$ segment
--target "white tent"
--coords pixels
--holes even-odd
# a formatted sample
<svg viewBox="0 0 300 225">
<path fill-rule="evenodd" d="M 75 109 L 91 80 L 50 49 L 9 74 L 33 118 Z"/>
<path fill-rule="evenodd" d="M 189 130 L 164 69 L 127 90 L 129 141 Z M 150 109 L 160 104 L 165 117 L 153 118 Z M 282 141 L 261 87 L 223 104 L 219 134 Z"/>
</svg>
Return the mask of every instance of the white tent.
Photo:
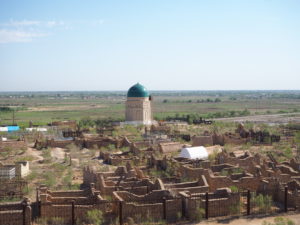
<svg viewBox="0 0 300 225">
<path fill-rule="evenodd" d="M 190 147 L 182 148 L 181 152 L 179 156 L 180 157 L 191 159 L 208 159 L 208 152 L 205 147 L 201 146 L 196 146 L 198 147 Z"/>
</svg>

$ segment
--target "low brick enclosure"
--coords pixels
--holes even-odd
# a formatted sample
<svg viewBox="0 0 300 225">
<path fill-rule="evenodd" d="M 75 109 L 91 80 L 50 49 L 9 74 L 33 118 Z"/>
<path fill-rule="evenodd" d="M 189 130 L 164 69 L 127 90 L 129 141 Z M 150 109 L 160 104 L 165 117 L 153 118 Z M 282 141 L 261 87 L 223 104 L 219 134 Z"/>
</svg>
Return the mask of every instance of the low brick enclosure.
<svg viewBox="0 0 300 225">
<path fill-rule="evenodd" d="M 27 145 L 25 141 L 23 140 L 12 140 L 4 141 L 0 140 L 0 152 L 3 151 L 5 151 L 13 149 L 27 149 Z"/>
<path fill-rule="evenodd" d="M 32 212 L 29 199 L 24 199 L 23 201 L 17 202 L 4 203 L 0 203 L 0 224 L 7 225 L 18 225 L 22 224 L 27 225 L 31 225 L 32 223 L 31 219 L 32 217 Z"/>
<path fill-rule="evenodd" d="M 150 193 L 145 195 L 140 196 L 132 194 L 127 192 L 121 191 L 117 191 L 113 193 L 114 199 L 118 200 L 118 201 L 122 202 L 122 216 L 126 222 L 127 218 L 139 219 L 143 221 L 153 218 L 151 219 L 157 220 L 161 220 L 165 219 L 169 222 L 173 221 L 177 219 L 177 215 L 182 212 L 182 202 L 181 198 L 177 198 L 173 197 L 169 191 L 165 190 L 155 190 Z"/>
<path fill-rule="evenodd" d="M 73 144 L 81 148 L 96 148 L 105 147 L 110 145 L 114 145 L 114 146 L 119 148 L 125 146 L 129 143 L 126 142 L 127 139 L 123 138 L 118 138 L 104 137 L 96 135 L 97 136 L 88 135 L 86 136 L 80 137 L 76 137 L 72 139 L 65 139 L 67 140 L 61 139 L 56 139 L 36 140 L 35 143 L 34 147 L 38 149 L 40 149 L 50 147 L 57 147 L 64 148 L 68 146 L 69 145 Z"/>
<path fill-rule="evenodd" d="M 152 180 L 143 174 L 148 168 L 134 167 L 128 162 L 123 166 L 119 166 L 115 171 L 103 172 L 97 172 L 93 168 L 85 167 L 83 171 L 83 190 L 69 191 L 52 191 L 44 186 L 40 186 L 38 196 L 40 207 L 40 214 L 41 218 L 60 217 L 67 222 L 86 217 L 87 212 L 94 209 L 101 210 L 106 221 L 119 219 L 122 224 L 133 220 L 137 223 L 145 221 L 157 221 L 166 220 L 167 224 L 183 218 L 194 220 L 196 215 L 211 217 L 239 215 L 246 212 L 247 201 L 243 199 L 248 191 L 257 195 L 271 196 L 273 201 L 277 204 L 296 209 L 300 207 L 300 176 L 293 176 L 299 174 L 290 166 L 298 163 L 294 161 L 274 165 L 268 164 L 268 160 L 258 155 L 254 156 L 236 153 L 231 155 L 223 155 L 225 160 L 229 159 L 232 164 L 216 164 L 206 161 L 195 162 L 178 158 L 165 158 L 166 168 L 171 164 L 178 163 L 178 172 L 185 179 L 177 179 L 172 177 Z M 242 163 L 244 169 L 240 168 L 238 162 L 249 158 L 249 167 Z M 6 206 L 6 211 L 14 211 L 15 205 Z M 258 170 L 253 175 L 247 171 L 255 171 L 254 167 Z M 226 176 L 219 176 L 225 170 L 227 174 Z M 256 202 L 251 196 L 248 201 L 254 201 L 250 205 Z M 16 212 L 15 217 L 19 218 L 21 214 Z M 235 170 L 241 170 L 238 174 Z M 191 181 L 185 181 L 188 177 Z M 17 224 L 12 222 L 11 225 Z"/>
<path fill-rule="evenodd" d="M 39 195 L 38 197 L 40 201 L 40 216 L 43 218 L 59 217 L 63 218 L 65 222 L 71 222 L 72 218 L 72 213 L 75 213 L 77 218 L 84 217 L 86 216 L 86 212 L 90 210 L 95 209 L 100 210 L 105 212 L 108 207 L 108 201 L 102 198 L 99 191 L 96 191 L 93 184 L 89 188 L 85 190 L 65 191 L 51 191 L 46 187 L 42 186 L 39 190 Z M 74 204 L 74 212 L 72 212 L 72 204 Z"/>
<path fill-rule="evenodd" d="M 240 205 L 240 193 L 232 193 L 230 189 L 226 188 L 220 188 L 214 192 L 208 193 L 207 198 L 208 196 L 208 216 L 210 217 L 227 216 L 232 214 L 232 206 Z M 205 209 L 206 207 L 206 194 L 200 193 L 191 194 L 187 192 L 180 192 L 181 196 L 185 198 L 185 215 L 189 218 L 194 218 L 192 217 L 199 212 L 196 211 L 200 208 Z"/>
<path fill-rule="evenodd" d="M 300 207 L 300 162 L 296 159 L 279 163 L 270 156 L 265 156 L 258 154 L 252 154 L 247 151 L 226 152 L 216 153 L 214 160 L 192 160 L 171 156 L 180 148 L 181 144 L 174 142 L 160 142 L 154 143 L 151 139 L 137 142 L 132 142 L 125 138 L 109 138 L 96 135 L 84 135 L 70 140 L 64 140 L 60 142 L 55 140 L 48 140 L 45 144 L 54 147 L 62 147 L 71 144 L 89 148 L 113 145 L 123 151 L 113 154 L 108 151 L 100 150 L 99 157 L 105 163 L 117 166 L 116 170 L 104 172 L 98 168 L 84 167 L 83 172 L 83 179 L 82 190 L 52 191 L 44 186 L 39 187 L 38 200 L 40 207 L 40 214 L 41 218 L 62 217 L 68 222 L 85 217 L 87 211 L 94 209 L 102 211 L 104 218 L 118 218 L 122 224 L 133 220 L 137 223 L 150 220 L 173 222 L 182 218 L 193 219 L 195 215 L 205 213 L 207 217 L 230 216 L 235 215 L 242 208 L 245 212 L 245 192 L 253 194 L 247 199 L 254 202 L 255 195 L 272 196 L 272 201 L 295 209 Z M 210 137 L 200 138 L 201 143 L 214 144 L 226 140 L 230 135 L 220 136 L 215 134 Z M 246 139 L 240 136 L 237 141 Z M 231 141 L 235 138 L 231 137 Z"/>
</svg>

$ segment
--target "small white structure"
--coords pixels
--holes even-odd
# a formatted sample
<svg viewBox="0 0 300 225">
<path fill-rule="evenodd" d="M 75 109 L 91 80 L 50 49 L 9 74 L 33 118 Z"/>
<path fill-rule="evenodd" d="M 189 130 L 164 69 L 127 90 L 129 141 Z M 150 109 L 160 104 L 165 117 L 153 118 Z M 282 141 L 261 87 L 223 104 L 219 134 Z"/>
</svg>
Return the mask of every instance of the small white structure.
<svg viewBox="0 0 300 225">
<path fill-rule="evenodd" d="M 206 148 L 202 146 L 198 146 L 196 147 L 190 147 L 182 148 L 181 152 L 179 156 L 179 157 L 191 159 L 208 159 L 208 152 Z"/>
<path fill-rule="evenodd" d="M 16 165 L 16 169 L 17 175 L 22 176 L 20 177 L 24 177 L 26 176 L 30 173 L 29 166 L 29 162 L 27 161 L 19 161 L 21 162 L 16 162 L 15 165 Z"/>
<path fill-rule="evenodd" d="M 1 141 L 7 141 L 7 138 L 5 137 L 1 137 Z"/>
<path fill-rule="evenodd" d="M 8 128 L 6 127 L 0 127 L 0 132 L 8 132 Z"/>
<path fill-rule="evenodd" d="M 26 128 L 26 131 L 32 132 L 33 131 L 43 132 L 47 132 L 47 128 L 38 127 L 36 128 Z"/>
</svg>

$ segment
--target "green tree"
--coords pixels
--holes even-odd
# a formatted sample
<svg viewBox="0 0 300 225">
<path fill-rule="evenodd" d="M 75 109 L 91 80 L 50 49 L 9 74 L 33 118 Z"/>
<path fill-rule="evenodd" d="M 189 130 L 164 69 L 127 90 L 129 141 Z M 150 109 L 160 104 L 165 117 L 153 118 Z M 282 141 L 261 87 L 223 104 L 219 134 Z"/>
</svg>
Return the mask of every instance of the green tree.
<svg viewBox="0 0 300 225">
<path fill-rule="evenodd" d="M 86 118 L 82 118 L 79 122 L 78 124 L 80 128 L 86 128 L 93 127 L 94 125 L 94 121 L 89 117 L 84 117 Z"/>
</svg>

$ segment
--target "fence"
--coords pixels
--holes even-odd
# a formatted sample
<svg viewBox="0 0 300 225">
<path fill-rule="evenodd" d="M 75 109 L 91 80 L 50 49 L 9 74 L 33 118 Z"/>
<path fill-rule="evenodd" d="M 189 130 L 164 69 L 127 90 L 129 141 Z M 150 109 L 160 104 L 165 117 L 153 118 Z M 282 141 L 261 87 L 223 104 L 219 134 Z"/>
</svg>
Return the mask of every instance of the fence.
<svg viewBox="0 0 300 225">
<path fill-rule="evenodd" d="M 229 195 L 219 196 L 209 193 L 188 196 L 184 196 L 167 199 L 165 198 L 161 199 L 122 201 L 109 201 L 91 206 L 78 205 L 74 203 L 67 205 L 51 205 L 47 214 L 53 216 L 55 215 L 64 218 L 67 224 L 78 224 L 78 218 L 93 209 L 99 209 L 103 212 L 102 217 L 104 223 L 111 224 L 115 224 L 134 223 L 139 224 L 147 222 L 148 224 L 152 222 L 155 223 L 162 221 L 173 222 L 183 220 L 197 220 L 204 218 L 231 216 L 240 216 L 286 212 L 288 211 L 287 187 L 286 187 L 283 202 L 273 198 L 273 196 L 263 193 L 259 193 L 247 191 L 232 193 Z"/>
<path fill-rule="evenodd" d="M 215 217 L 225 217 L 240 216 L 286 212 L 290 210 L 296 210 L 291 205 L 292 200 L 288 195 L 288 191 L 286 187 L 283 191 L 282 197 L 278 198 L 264 193 L 259 193 L 248 191 L 243 191 L 229 194 L 223 194 L 216 195 L 209 193 L 187 195 L 183 195 L 173 198 L 172 197 L 159 199 L 129 200 L 130 201 L 110 200 L 95 204 L 80 204 L 75 201 L 64 203 L 43 203 L 42 205 L 38 198 L 36 202 L 31 205 L 30 209 L 23 204 L 19 203 L 17 209 L 13 203 L 0 204 L 0 224 L 7 224 L 11 225 L 18 224 L 29 225 L 28 214 L 29 212 L 37 224 L 42 224 L 54 222 L 67 225 L 79 225 L 83 223 L 92 223 L 96 220 L 104 224 L 111 224 L 122 225 L 126 223 L 130 224 L 157 223 L 164 221 L 171 223 L 188 220 L 193 221 Z"/>
<path fill-rule="evenodd" d="M 31 208 L 27 199 L 25 199 L 25 200 L 21 202 L 1 203 L 0 206 L 0 224 L 11 225 L 31 225 L 31 221 L 32 212 Z"/>
</svg>

